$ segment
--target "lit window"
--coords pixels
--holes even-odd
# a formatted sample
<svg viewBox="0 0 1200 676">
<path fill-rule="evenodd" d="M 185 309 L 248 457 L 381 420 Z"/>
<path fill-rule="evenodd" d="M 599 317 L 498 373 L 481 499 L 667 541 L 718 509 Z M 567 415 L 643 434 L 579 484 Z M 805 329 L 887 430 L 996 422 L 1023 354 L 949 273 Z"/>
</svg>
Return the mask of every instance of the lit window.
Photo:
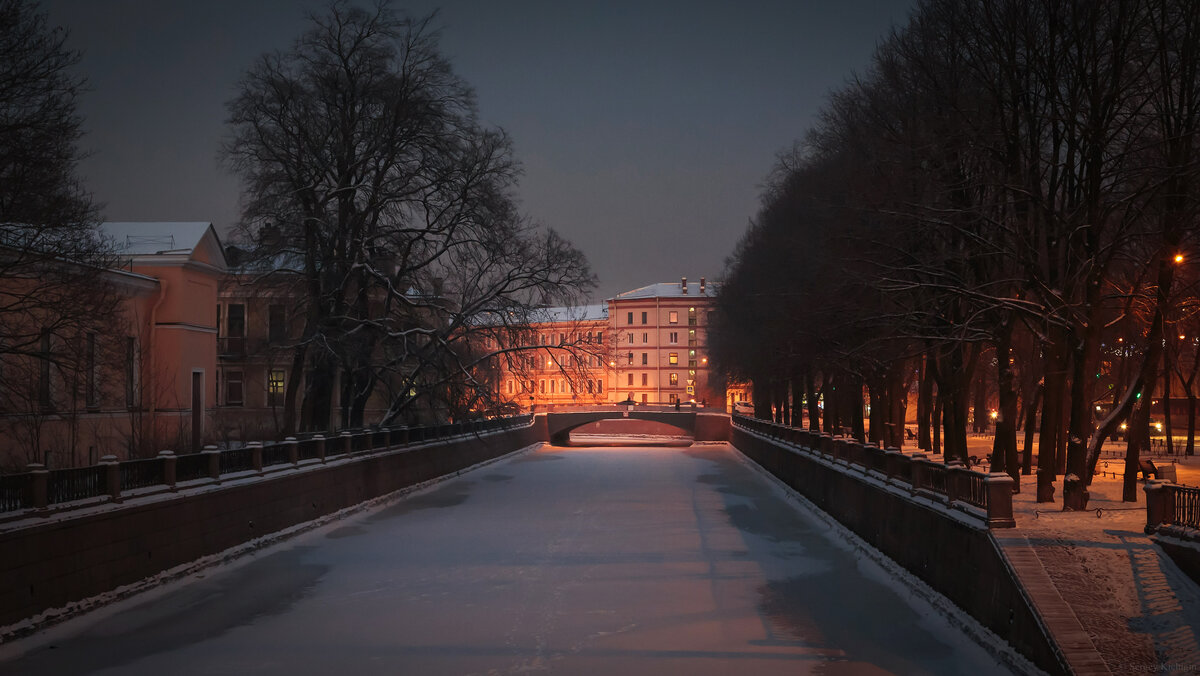
<svg viewBox="0 0 1200 676">
<path fill-rule="evenodd" d="M 678 364 L 678 353 L 669 353 L 669 364 L 674 365 Z"/>
<path fill-rule="evenodd" d="M 669 373 L 669 381 L 670 385 L 674 386 L 678 386 L 678 373 Z"/>
<path fill-rule="evenodd" d="M 669 311 L 669 324 L 678 324 L 678 311 Z"/>
<path fill-rule="evenodd" d="M 269 374 L 268 379 L 268 406 L 277 406 L 282 405 L 285 388 L 285 371 L 282 369 L 272 369 Z"/>
</svg>

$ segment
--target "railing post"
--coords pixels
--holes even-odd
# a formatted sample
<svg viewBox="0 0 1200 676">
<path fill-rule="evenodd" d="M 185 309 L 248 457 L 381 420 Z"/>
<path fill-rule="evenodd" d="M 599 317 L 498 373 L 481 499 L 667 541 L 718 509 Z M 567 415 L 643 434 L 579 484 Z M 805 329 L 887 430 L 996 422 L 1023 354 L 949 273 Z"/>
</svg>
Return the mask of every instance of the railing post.
<svg viewBox="0 0 1200 676">
<path fill-rule="evenodd" d="M 1013 478 L 1004 472 L 989 473 L 984 479 L 987 496 L 987 524 L 989 528 L 1008 528 L 1015 527 L 1015 521 L 1013 512 L 1012 497 Z"/>
<path fill-rule="evenodd" d="M 946 471 L 946 491 L 949 504 L 958 500 L 961 493 L 960 480 L 962 473 L 968 471 L 960 460 L 952 460 L 945 463 Z"/>
<path fill-rule="evenodd" d="M 1173 490 L 1166 481 L 1155 479 L 1147 481 L 1143 489 L 1146 495 L 1147 522 L 1143 532 L 1150 534 L 1154 532 L 1159 525 L 1172 523 L 1174 519 L 1174 499 Z"/>
<path fill-rule="evenodd" d="M 283 443 L 287 448 L 287 455 L 289 462 L 293 465 L 298 465 L 299 461 L 299 443 L 295 436 L 287 436 Z"/>
<path fill-rule="evenodd" d="M 45 510 L 48 506 L 48 484 L 49 470 L 41 463 L 31 463 L 27 465 L 29 477 L 29 495 L 28 497 L 29 503 L 34 509 Z"/>
<path fill-rule="evenodd" d="M 827 457 L 832 457 L 833 453 L 833 437 L 827 433 L 821 433 L 818 439 L 818 447 L 820 452 Z"/>
<path fill-rule="evenodd" d="M 886 476 L 890 480 L 900 474 L 900 467 L 905 458 L 904 454 L 897 448 L 893 447 L 888 447 L 883 451 L 885 472 Z"/>
<path fill-rule="evenodd" d="M 348 430 L 344 430 L 339 435 L 338 439 L 342 453 L 349 456 L 352 452 L 353 446 L 353 433 Z"/>
<path fill-rule="evenodd" d="M 315 434 L 310 438 L 315 447 L 316 452 L 315 455 L 321 463 L 326 463 L 326 444 L 324 436 L 321 434 Z"/>
<path fill-rule="evenodd" d="M 911 466 L 911 489 L 914 494 L 928 483 L 927 476 L 929 462 L 925 454 L 921 453 L 915 453 L 910 456 Z"/>
<path fill-rule="evenodd" d="M 177 456 L 170 450 L 163 450 L 158 453 L 158 456 L 161 460 L 163 464 L 163 478 L 164 484 L 173 491 L 175 490 L 177 481 Z"/>
<path fill-rule="evenodd" d="M 247 443 L 247 447 L 250 448 L 252 469 L 261 475 L 263 466 L 263 459 L 262 455 L 263 445 L 261 441 L 253 441 Z"/>
<path fill-rule="evenodd" d="M 220 476 L 220 464 L 221 450 L 215 445 L 207 445 L 203 447 L 202 452 L 208 459 L 208 463 L 209 477 L 215 481 L 219 482 Z"/>
<path fill-rule="evenodd" d="M 121 482 L 120 463 L 115 455 L 105 455 L 100 458 L 99 465 L 105 468 L 106 492 L 112 501 L 117 502 L 121 502 Z"/>
</svg>

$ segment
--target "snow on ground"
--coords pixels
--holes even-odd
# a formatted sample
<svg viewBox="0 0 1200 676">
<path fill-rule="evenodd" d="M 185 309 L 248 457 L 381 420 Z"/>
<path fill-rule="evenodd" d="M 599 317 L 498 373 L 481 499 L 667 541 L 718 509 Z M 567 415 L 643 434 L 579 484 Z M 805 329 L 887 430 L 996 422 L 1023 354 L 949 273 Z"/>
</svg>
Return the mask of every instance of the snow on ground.
<svg viewBox="0 0 1200 676">
<path fill-rule="evenodd" d="M 1200 672 L 1200 589 L 1143 531 L 1146 521 L 1144 481 L 1138 481 L 1137 502 L 1121 502 L 1124 460 L 1109 450 L 1098 465 L 1086 511 L 1062 512 L 1060 478 L 1057 482 L 1054 503 L 1036 503 L 1034 476 L 1021 476 L 1021 493 L 1013 497 L 1018 528 L 1027 536 L 1062 597 L 1068 602 L 1112 672 Z M 1158 466 L 1175 463 L 1178 483 L 1200 486 L 1200 459 L 1155 454 L 1149 458 Z M 970 438 L 971 455 L 984 455 L 990 451 L 991 437 Z"/>
</svg>

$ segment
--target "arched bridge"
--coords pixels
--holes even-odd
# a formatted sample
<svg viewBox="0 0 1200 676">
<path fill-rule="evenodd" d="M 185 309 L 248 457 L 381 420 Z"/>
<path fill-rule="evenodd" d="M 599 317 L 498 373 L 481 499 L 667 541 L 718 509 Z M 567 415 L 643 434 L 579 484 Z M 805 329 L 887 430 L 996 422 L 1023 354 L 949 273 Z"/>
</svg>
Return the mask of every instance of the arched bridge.
<svg viewBox="0 0 1200 676">
<path fill-rule="evenodd" d="M 654 421 L 674 427 L 690 435 L 697 441 L 723 441 L 729 439 L 729 416 L 721 413 L 698 413 L 692 410 L 683 411 L 641 410 L 622 407 L 617 409 L 559 412 L 545 412 L 546 437 L 551 444 L 558 446 L 569 445 L 571 431 L 582 426 L 602 420 L 613 419 L 624 419 Z"/>
</svg>

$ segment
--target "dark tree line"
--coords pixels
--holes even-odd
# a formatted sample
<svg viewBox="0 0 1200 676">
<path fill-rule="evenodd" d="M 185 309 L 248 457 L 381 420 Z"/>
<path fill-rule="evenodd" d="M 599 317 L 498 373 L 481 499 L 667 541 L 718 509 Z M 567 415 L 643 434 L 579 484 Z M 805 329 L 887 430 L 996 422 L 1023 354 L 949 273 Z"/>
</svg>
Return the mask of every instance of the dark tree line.
<svg viewBox="0 0 1200 676">
<path fill-rule="evenodd" d="M 1116 0 L 1101 3 L 1048 0 L 927 0 L 879 45 L 870 68 L 831 96 L 814 128 L 780 162 L 750 229 L 728 264 L 713 355 L 731 377 L 753 380 L 760 415 L 789 415 L 782 402 L 808 402 L 808 426 L 901 446 L 909 391 L 916 391 L 919 446 L 965 460 L 969 417 L 977 431 L 994 409 L 993 471 L 1030 473 L 1036 437 L 1038 499 L 1049 500 L 1060 474 L 1091 482 L 1103 443 L 1124 425 L 1128 428 L 1126 499 L 1134 499 L 1136 460 L 1147 442 L 1152 403 L 1176 383 L 1193 402 L 1196 367 L 1196 282 L 1200 259 L 1197 144 L 1200 140 L 1200 14 L 1185 0 Z M 868 431 L 858 424 L 867 401 L 871 404 Z M 1194 406 L 1186 449 L 1194 448 Z"/>
<path fill-rule="evenodd" d="M 538 227 L 519 212 L 513 193 L 519 171 L 505 133 L 478 123 L 473 93 L 440 53 L 432 17 L 414 18 L 395 12 L 386 1 L 366 9 L 335 1 L 286 52 L 265 54 L 245 74 L 238 94 L 228 105 L 231 134 L 224 157 L 245 182 L 242 240 L 254 253 L 244 269 L 255 283 L 287 288 L 304 320 L 302 336 L 294 343 L 284 407 L 285 429 L 329 429 L 337 412 L 342 426 L 360 426 L 371 397 L 386 401 L 385 424 L 425 409 L 458 416 L 495 404 L 494 360 L 528 344 L 519 335 L 534 307 L 568 304 L 594 283 L 584 256 L 553 231 Z"/>
</svg>

